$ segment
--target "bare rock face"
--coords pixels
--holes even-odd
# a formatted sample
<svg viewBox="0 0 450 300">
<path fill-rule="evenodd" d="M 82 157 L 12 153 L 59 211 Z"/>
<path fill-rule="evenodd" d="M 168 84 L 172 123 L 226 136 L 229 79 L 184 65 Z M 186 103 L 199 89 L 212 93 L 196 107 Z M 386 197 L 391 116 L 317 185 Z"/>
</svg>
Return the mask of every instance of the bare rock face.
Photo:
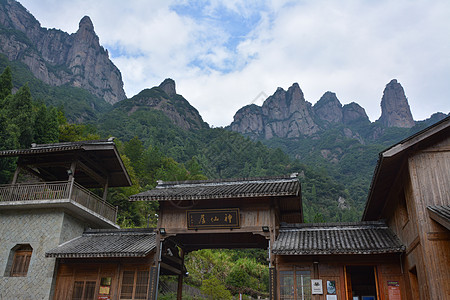
<svg viewBox="0 0 450 300">
<path fill-rule="evenodd" d="M 312 108 L 310 103 L 305 101 L 303 93 L 297 83 L 295 83 L 286 91 L 279 87 L 273 95 L 267 98 L 261 107 L 253 104 L 244 107 L 237 112 L 231 125 L 231 129 L 238 132 L 267 139 L 275 137 L 292 138 L 299 137 L 304 135 L 309 136 L 317 132 L 319 128 L 312 118 Z"/>
<path fill-rule="evenodd" d="M 311 103 L 307 102 L 304 97 L 303 93 L 298 84 L 295 83 L 286 91 L 280 88 L 262 104 L 262 110 L 265 121 L 265 138 L 269 139 L 273 137 L 283 137 L 290 138 L 299 137 L 303 135 L 309 136 L 317 132 L 319 128 L 313 120 Z"/>
<path fill-rule="evenodd" d="M 264 127 L 262 111 L 261 107 L 254 104 L 248 105 L 238 110 L 234 116 L 234 120 L 231 125 L 231 130 L 245 134 L 249 134 L 251 135 L 258 136 L 264 131 Z"/>
<path fill-rule="evenodd" d="M 297 83 L 295 83 L 286 91 L 279 87 L 274 94 L 266 99 L 261 107 L 253 104 L 244 107 L 237 112 L 231 125 L 231 130 L 261 138 L 270 139 L 274 137 L 293 138 L 299 137 L 304 135 L 309 136 L 317 132 L 319 128 L 312 118 L 312 107 L 310 103 L 305 101 L 303 93 Z"/>
<path fill-rule="evenodd" d="M 110 61 L 108 53 L 99 43 L 99 39 L 95 32 L 92 22 L 86 15 L 80 22 L 78 31 L 70 35 L 59 30 L 42 28 L 37 20 L 21 5 L 17 2 L 12 0 L 4 0 L 0 5 L 0 28 L 7 29 L 0 32 L 0 52 L 4 54 L 12 61 L 18 60 L 26 64 L 30 69 L 34 76 L 48 84 L 55 86 L 67 84 L 82 88 L 112 104 L 127 98 L 123 89 L 123 83 L 120 72 L 114 64 Z"/>
<path fill-rule="evenodd" d="M 320 119 L 326 121 L 330 123 L 342 123 L 343 118 L 342 105 L 336 96 L 336 94 L 328 91 L 321 98 L 313 107 L 313 110 L 316 116 Z"/>
<path fill-rule="evenodd" d="M 159 86 L 168 96 L 172 96 L 176 95 L 176 88 L 175 81 L 169 78 L 167 79 L 165 79 Z"/>
<path fill-rule="evenodd" d="M 383 125 L 387 127 L 397 127 L 410 128 L 415 125 L 406 96 L 402 87 L 395 78 L 387 84 L 382 97 L 381 105 L 382 113 L 379 121 Z"/>
<path fill-rule="evenodd" d="M 342 110 L 343 116 L 342 122 L 347 125 L 357 122 L 365 122 L 369 123 L 370 121 L 363 107 L 362 107 L 358 104 L 354 102 L 351 102 L 351 103 L 344 105 Z"/>
</svg>

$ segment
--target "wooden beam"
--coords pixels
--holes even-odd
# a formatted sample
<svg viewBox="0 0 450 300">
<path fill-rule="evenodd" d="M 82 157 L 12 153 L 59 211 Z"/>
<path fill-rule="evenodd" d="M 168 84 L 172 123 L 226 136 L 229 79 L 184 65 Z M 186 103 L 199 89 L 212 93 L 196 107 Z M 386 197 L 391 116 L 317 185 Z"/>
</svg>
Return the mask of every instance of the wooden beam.
<svg viewBox="0 0 450 300">
<path fill-rule="evenodd" d="M 182 271 L 163 262 L 160 262 L 160 264 L 161 268 L 162 268 L 171 272 L 175 274 L 176 275 L 182 275 Z"/>
<path fill-rule="evenodd" d="M 102 167 L 99 163 L 94 161 L 85 155 L 81 154 L 80 157 L 89 164 L 95 167 L 99 172 L 101 176 L 106 177 L 108 176 L 108 174 L 107 170 Z"/>
<path fill-rule="evenodd" d="M 165 259 L 169 260 L 178 265 L 182 265 L 182 263 L 183 263 L 181 258 L 176 257 L 167 255 L 162 255 L 162 258 Z"/>
<path fill-rule="evenodd" d="M 104 186 L 107 180 L 95 171 L 82 162 L 81 161 L 77 161 L 78 166 L 88 175 L 93 179 L 99 183 Z"/>
<path fill-rule="evenodd" d="M 44 179 L 41 173 L 38 172 L 34 170 L 27 166 L 21 166 L 22 169 L 29 173 L 38 177 L 42 179 Z"/>
</svg>

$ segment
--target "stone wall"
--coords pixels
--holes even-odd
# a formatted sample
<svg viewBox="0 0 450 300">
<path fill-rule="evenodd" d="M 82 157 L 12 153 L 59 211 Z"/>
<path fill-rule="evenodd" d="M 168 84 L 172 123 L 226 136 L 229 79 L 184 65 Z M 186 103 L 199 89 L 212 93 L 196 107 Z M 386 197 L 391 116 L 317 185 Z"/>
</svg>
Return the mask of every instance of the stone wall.
<svg viewBox="0 0 450 300">
<path fill-rule="evenodd" d="M 51 299 L 52 295 L 52 287 L 56 278 L 55 269 L 55 258 L 45 258 L 45 252 L 56 247 L 61 243 L 80 235 L 83 231 L 83 225 L 74 218 L 69 216 L 60 210 L 52 209 L 39 209 L 35 210 L 12 210 L 0 212 L 0 300 L 19 299 Z M 18 244 L 29 244 L 33 249 L 28 272 L 26 277 L 10 277 L 8 260 L 12 257 L 11 250 Z"/>
</svg>

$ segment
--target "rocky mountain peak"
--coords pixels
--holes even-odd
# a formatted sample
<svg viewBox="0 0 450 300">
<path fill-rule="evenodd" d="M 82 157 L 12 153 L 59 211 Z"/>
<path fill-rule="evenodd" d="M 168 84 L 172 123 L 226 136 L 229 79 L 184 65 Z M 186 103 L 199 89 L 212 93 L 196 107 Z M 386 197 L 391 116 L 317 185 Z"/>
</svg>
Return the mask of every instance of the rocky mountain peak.
<svg viewBox="0 0 450 300">
<path fill-rule="evenodd" d="M 85 16 L 80 20 L 79 25 L 79 30 L 83 30 L 94 31 L 94 27 L 92 22 L 89 16 Z"/>
<path fill-rule="evenodd" d="M 381 104 L 381 108 L 382 112 L 379 120 L 384 126 L 391 127 L 397 127 L 410 128 L 415 125 L 405 93 L 400 83 L 399 84 L 395 78 L 387 84 L 383 93 Z"/>
<path fill-rule="evenodd" d="M 52 86 L 57 86 L 68 84 L 85 89 L 95 96 L 102 98 L 107 102 L 113 104 L 126 98 L 120 71 L 111 61 L 107 52 L 99 43 L 99 39 L 94 30 L 93 22 L 87 15 L 80 20 L 78 31 L 74 34 L 69 34 L 59 30 L 42 28 L 37 20 L 19 3 L 13 0 L 0 0 L 0 29 L 7 29 L 0 32 L 0 53 L 6 55 L 10 61 L 19 61 L 27 65 L 35 77 Z"/>
<path fill-rule="evenodd" d="M 343 118 L 342 105 L 338 99 L 336 95 L 337 94 L 327 91 L 313 107 L 314 113 L 322 120 L 332 123 L 341 123 Z"/>
<path fill-rule="evenodd" d="M 177 95 L 176 94 L 176 85 L 174 80 L 169 78 L 167 78 L 159 85 L 159 89 L 160 88 L 169 96 Z"/>
<path fill-rule="evenodd" d="M 278 87 L 274 94 L 266 99 L 261 107 L 254 105 L 247 106 L 239 110 L 235 115 L 230 128 L 234 131 L 250 134 L 267 139 L 274 137 L 294 138 L 304 135 L 311 135 L 318 131 L 319 127 L 313 122 L 311 104 L 305 100 L 303 93 L 298 83 L 294 83 L 287 91 Z"/>
<path fill-rule="evenodd" d="M 300 100 L 301 101 L 305 101 L 303 92 L 302 91 L 298 83 L 292 83 L 294 84 L 290 87 L 289 88 L 287 92 L 288 94 L 290 99 Z"/>
<path fill-rule="evenodd" d="M 182 96 L 175 93 L 175 81 L 171 79 L 165 79 L 159 86 L 144 90 L 131 98 L 124 101 L 124 106 L 128 111 L 128 115 L 131 115 L 140 109 L 148 110 L 148 108 L 162 112 L 176 125 L 181 128 L 187 130 L 193 130 L 197 129 L 208 128 L 208 124 L 204 122 L 199 112 Z M 166 94 L 161 93 L 162 89 Z"/>
<path fill-rule="evenodd" d="M 362 107 L 358 104 L 354 102 L 349 103 L 343 106 L 342 111 L 343 117 L 342 122 L 347 125 L 357 122 L 365 122 L 370 123 L 370 121 L 363 107 Z"/>
</svg>

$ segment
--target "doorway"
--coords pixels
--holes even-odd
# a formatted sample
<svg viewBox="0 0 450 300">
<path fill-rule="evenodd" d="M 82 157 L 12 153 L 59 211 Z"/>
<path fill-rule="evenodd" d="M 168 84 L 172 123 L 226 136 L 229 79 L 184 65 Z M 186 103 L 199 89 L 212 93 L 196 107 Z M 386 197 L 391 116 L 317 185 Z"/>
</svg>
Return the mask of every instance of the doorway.
<svg viewBox="0 0 450 300">
<path fill-rule="evenodd" d="M 378 298 L 377 286 L 376 277 L 376 268 L 373 266 L 347 266 L 346 269 L 347 295 L 347 300 L 377 300 Z"/>
</svg>

